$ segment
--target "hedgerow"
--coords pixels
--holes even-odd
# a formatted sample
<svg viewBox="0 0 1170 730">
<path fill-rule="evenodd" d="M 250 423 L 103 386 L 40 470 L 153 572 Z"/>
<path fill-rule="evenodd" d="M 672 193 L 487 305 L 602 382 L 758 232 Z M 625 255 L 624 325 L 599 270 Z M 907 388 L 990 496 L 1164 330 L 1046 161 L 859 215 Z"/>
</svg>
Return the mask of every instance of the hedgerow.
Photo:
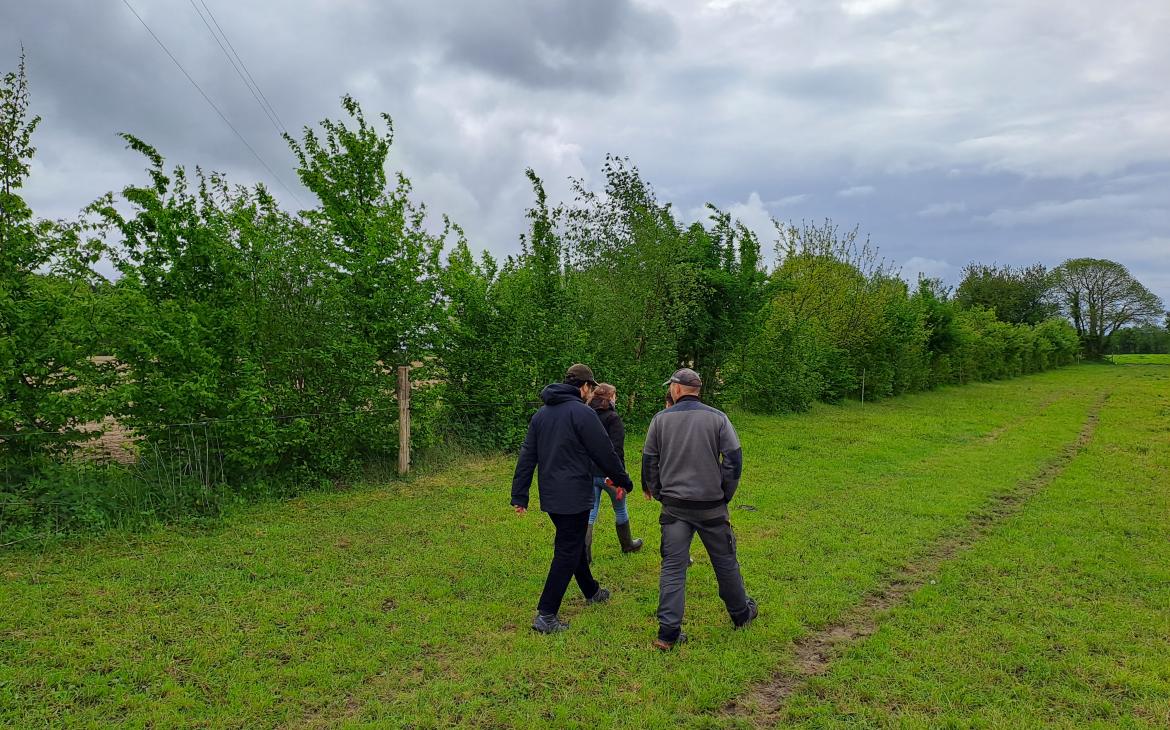
<svg viewBox="0 0 1170 730">
<path fill-rule="evenodd" d="M 0 532 L 31 525 L 56 529 L 115 524 L 118 513 L 214 513 L 221 501 L 332 483 L 396 456 L 398 425 L 393 372 L 398 365 L 414 365 L 413 437 L 416 447 L 514 448 L 543 388 L 579 360 L 618 388 L 619 406 L 630 425 L 644 424 L 663 404 L 662 381 L 680 364 L 696 368 L 704 378 L 706 399 L 721 406 L 770 413 L 805 410 L 814 402 L 881 398 L 942 385 L 1015 376 L 1073 362 L 1078 357 L 1078 335 L 1063 318 L 1017 324 L 1000 321 L 994 311 L 953 297 L 938 281 L 922 280 L 912 288 L 856 233 L 831 223 L 777 224 L 774 264 L 766 264 L 758 234 L 712 205 L 702 220 L 684 221 L 627 158 L 607 157 L 598 189 L 572 180 L 572 199 L 553 204 L 536 172 L 527 170 L 534 197 L 519 252 L 500 260 L 476 253 L 458 226 L 447 219 L 436 233 L 405 175 L 387 175 L 394 138 L 389 116 L 370 122 L 353 98 L 342 98 L 343 115 L 287 139 L 315 205 L 299 212 L 285 209 L 263 186 L 234 186 L 217 173 L 168 167 L 161 153 L 134 135 L 122 135 L 130 150 L 146 159 L 145 179 L 97 199 L 76 222 L 38 221 L 19 195 L 35 150 L 23 65 L 3 78 L 0 177 L 0 463 Z M 113 475 L 69 465 L 105 418 L 132 430 L 140 459 Z M 116 275 L 103 278 L 94 267 L 101 258 L 114 264 Z"/>
</svg>

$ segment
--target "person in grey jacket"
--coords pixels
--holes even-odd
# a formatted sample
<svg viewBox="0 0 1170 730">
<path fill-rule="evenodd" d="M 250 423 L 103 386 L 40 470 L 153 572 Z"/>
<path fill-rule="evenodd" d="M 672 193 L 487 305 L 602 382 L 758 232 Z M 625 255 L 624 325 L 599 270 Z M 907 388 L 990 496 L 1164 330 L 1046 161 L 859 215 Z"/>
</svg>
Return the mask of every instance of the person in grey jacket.
<svg viewBox="0 0 1170 730">
<path fill-rule="evenodd" d="M 694 534 L 698 533 L 714 568 L 721 597 L 736 628 L 747 627 L 758 615 L 757 603 L 747 595 L 737 558 L 735 537 L 730 524 L 728 507 L 737 489 L 742 471 L 742 447 L 727 414 L 700 402 L 702 382 L 698 373 L 685 367 L 675 372 L 667 382 L 675 405 L 655 415 L 648 430 L 643 451 L 642 483 L 645 496 L 661 501 L 662 560 L 658 614 L 659 630 L 654 645 L 664 651 L 687 639 L 681 630 L 685 604 L 685 589 L 689 550 Z"/>
</svg>

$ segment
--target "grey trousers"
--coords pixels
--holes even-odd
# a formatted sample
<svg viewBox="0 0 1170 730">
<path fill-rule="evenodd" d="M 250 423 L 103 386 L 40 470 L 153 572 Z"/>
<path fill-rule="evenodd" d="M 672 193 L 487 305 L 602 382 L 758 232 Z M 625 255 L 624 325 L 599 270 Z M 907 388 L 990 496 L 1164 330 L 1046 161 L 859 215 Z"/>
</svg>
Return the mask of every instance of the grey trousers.
<svg viewBox="0 0 1170 730">
<path fill-rule="evenodd" d="M 685 606 L 685 590 L 690 548 L 694 534 L 698 533 L 711 561 L 718 583 L 720 596 L 733 620 L 745 616 L 749 611 L 746 591 L 736 553 L 736 543 L 726 506 L 713 510 L 694 511 L 671 508 L 664 505 L 660 516 L 662 565 L 660 579 L 660 597 L 658 613 L 659 638 L 668 641 L 676 641 L 682 623 Z"/>
</svg>

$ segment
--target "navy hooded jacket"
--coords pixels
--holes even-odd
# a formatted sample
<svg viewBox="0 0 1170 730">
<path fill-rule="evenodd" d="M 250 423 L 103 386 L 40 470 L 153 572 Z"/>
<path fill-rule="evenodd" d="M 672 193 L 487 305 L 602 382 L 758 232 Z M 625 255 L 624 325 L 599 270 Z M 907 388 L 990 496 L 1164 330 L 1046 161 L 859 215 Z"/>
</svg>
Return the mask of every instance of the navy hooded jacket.
<svg viewBox="0 0 1170 730">
<path fill-rule="evenodd" d="M 547 386 L 540 395 L 544 404 L 532 418 L 518 460 L 513 481 L 511 504 L 527 508 L 533 471 L 539 466 L 537 477 L 541 511 L 557 514 L 573 514 L 587 511 L 592 508 L 593 494 L 592 472 L 594 461 L 618 485 L 628 490 L 632 489 L 632 482 L 595 411 L 581 400 L 578 387 L 562 383 Z"/>
</svg>

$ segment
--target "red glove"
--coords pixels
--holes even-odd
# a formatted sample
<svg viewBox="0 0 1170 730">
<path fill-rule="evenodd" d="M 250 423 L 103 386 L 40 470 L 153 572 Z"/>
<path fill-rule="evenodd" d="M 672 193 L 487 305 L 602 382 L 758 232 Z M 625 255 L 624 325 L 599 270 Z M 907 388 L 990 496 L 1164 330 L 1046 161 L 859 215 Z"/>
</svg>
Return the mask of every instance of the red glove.
<svg viewBox="0 0 1170 730">
<path fill-rule="evenodd" d="M 612 480 L 608 476 L 605 480 L 606 487 L 607 486 L 614 488 L 617 500 L 620 501 L 623 499 L 626 493 L 625 489 L 619 486 L 616 486 Z"/>
</svg>

